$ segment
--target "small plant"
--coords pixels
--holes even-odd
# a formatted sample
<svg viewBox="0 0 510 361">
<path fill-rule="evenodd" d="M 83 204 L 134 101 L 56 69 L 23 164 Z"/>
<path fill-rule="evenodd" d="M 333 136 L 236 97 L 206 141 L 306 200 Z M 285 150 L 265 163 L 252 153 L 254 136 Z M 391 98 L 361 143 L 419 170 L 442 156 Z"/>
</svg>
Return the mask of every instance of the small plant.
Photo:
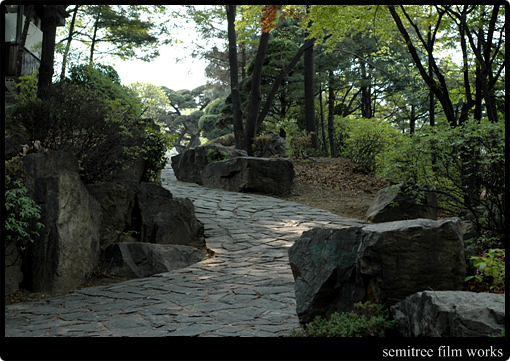
<svg viewBox="0 0 510 361">
<path fill-rule="evenodd" d="M 5 209 L 6 213 L 5 224 L 5 249 L 9 245 L 13 243 L 23 251 L 28 242 L 34 242 L 33 236 L 39 236 L 38 232 L 31 226 L 32 221 L 41 218 L 41 208 L 36 204 L 34 200 L 26 196 L 27 190 L 20 181 L 11 181 L 10 176 L 5 175 Z M 39 229 L 45 228 L 42 223 L 36 221 L 35 229 Z M 6 267 L 11 266 L 6 264 Z"/>
<path fill-rule="evenodd" d="M 33 74 L 18 77 L 19 81 L 16 85 L 19 93 L 16 97 L 16 101 L 22 103 L 28 100 L 33 99 L 37 97 L 38 83 L 38 70 L 35 70 Z"/>
<path fill-rule="evenodd" d="M 384 337 L 387 331 L 394 327 L 395 321 L 388 320 L 389 310 L 381 310 L 381 306 L 368 301 L 365 303 L 360 302 L 355 305 L 355 310 L 349 313 L 342 313 L 334 312 L 329 320 L 317 316 L 315 320 L 305 325 L 303 330 L 298 331 L 294 331 L 289 335 L 292 337 Z"/>
<path fill-rule="evenodd" d="M 209 162 L 212 163 L 219 161 L 230 159 L 227 153 L 223 151 L 219 151 L 215 149 L 209 149 L 206 156 Z"/>
<path fill-rule="evenodd" d="M 476 283 L 490 285 L 488 290 L 495 291 L 500 291 L 504 290 L 505 284 L 505 249 L 489 249 L 480 256 L 471 256 L 471 264 L 476 270 L 476 275 L 465 277 L 465 282 L 472 281 L 474 280 Z"/>
</svg>

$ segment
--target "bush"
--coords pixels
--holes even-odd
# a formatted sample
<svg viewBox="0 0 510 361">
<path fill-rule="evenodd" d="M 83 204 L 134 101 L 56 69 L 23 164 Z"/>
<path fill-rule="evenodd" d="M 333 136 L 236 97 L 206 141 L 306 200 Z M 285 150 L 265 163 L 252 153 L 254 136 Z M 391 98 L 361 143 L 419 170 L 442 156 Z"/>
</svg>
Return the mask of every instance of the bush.
<svg viewBox="0 0 510 361">
<path fill-rule="evenodd" d="M 209 144 L 215 143 L 220 144 L 224 146 L 230 146 L 228 147 L 235 146 L 235 135 L 232 133 L 230 133 L 217 138 L 211 140 L 206 143 Z"/>
<path fill-rule="evenodd" d="M 290 141 L 290 156 L 297 158 L 305 158 L 315 154 L 314 152 L 312 139 L 313 135 L 313 132 L 310 132 L 308 135 L 300 137 L 294 135 Z"/>
<path fill-rule="evenodd" d="M 219 151 L 215 149 L 210 149 L 207 151 L 207 155 L 206 155 L 209 162 L 212 163 L 220 161 L 229 159 L 228 155 L 227 153 L 223 151 Z"/>
<path fill-rule="evenodd" d="M 45 226 L 41 223 L 35 221 L 41 218 L 40 207 L 36 204 L 34 200 L 26 196 L 27 190 L 18 179 L 17 181 L 11 181 L 11 176 L 6 174 L 5 177 L 5 228 L 5 238 L 4 245 L 6 251 L 14 243 L 18 250 L 23 250 L 29 242 L 34 242 L 33 236 L 39 236 L 38 231 L 30 231 L 30 229 L 41 229 Z M 5 267 L 13 266 L 11 264 L 6 264 Z"/>
<path fill-rule="evenodd" d="M 489 291 L 498 292 L 505 291 L 505 249 L 490 249 L 478 256 L 472 256 L 471 259 L 470 266 L 476 269 L 476 275 L 465 277 L 465 282 L 470 281 L 476 283 L 475 287 L 479 289 L 481 285 L 488 285 Z"/>
<path fill-rule="evenodd" d="M 62 83 L 57 83 L 46 91 L 44 100 L 33 98 L 25 101 L 15 107 L 13 111 L 8 117 L 11 124 L 15 124 L 24 129 L 24 134 L 30 142 L 39 142 L 42 148 L 47 150 L 70 151 L 76 156 L 82 169 L 83 182 L 90 183 L 96 181 L 105 180 L 131 158 L 123 152 L 123 146 L 128 144 L 133 135 L 133 131 L 140 128 L 139 124 L 131 119 L 127 119 L 113 109 L 108 102 L 97 93 L 86 88 L 74 84 Z"/>
<path fill-rule="evenodd" d="M 381 306 L 367 301 L 365 304 L 360 302 L 355 305 L 355 310 L 349 313 L 342 313 L 334 312 L 329 320 L 317 316 L 313 321 L 304 326 L 304 329 L 299 331 L 293 331 L 290 336 L 293 337 L 384 337 L 388 331 L 394 328 L 395 322 L 388 319 L 389 315 L 389 310 L 381 310 Z"/>
<path fill-rule="evenodd" d="M 233 127 L 229 126 L 222 127 L 219 123 L 217 124 L 221 117 L 221 113 L 224 106 L 224 102 L 220 99 L 216 99 L 207 105 L 204 111 L 204 115 L 199 119 L 198 126 L 202 133 L 202 136 L 210 140 L 215 139 L 228 134 L 232 132 Z"/>
<path fill-rule="evenodd" d="M 475 227 L 478 236 L 500 238 L 500 245 L 504 245 L 504 238 L 506 233 L 505 210 L 506 193 L 505 188 L 505 122 L 493 123 L 482 121 L 469 120 L 460 126 L 452 128 L 446 125 L 433 127 L 424 126 L 422 130 L 411 136 L 402 137 L 396 144 L 378 157 L 378 176 L 399 184 L 404 181 L 411 181 L 430 185 L 436 191 L 441 208 L 453 214 L 460 208 L 466 208 Z"/>
<path fill-rule="evenodd" d="M 168 158 L 166 156 L 168 149 L 172 148 L 176 137 L 175 135 L 170 135 L 159 130 L 153 129 L 152 125 L 148 121 L 144 131 L 144 142 L 143 149 L 145 164 L 145 172 L 142 181 L 156 181 L 159 175 L 159 172 L 165 167 L 168 162 Z"/>
<path fill-rule="evenodd" d="M 339 154 L 357 163 L 360 167 L 360 171 L 364 173 L 370 173 L 376 171 L 376 158 L 381 154 L 394 145 L 400 136 L 400 132 L 385 121 L 374 119 L 368 119 L 362 118 L 358 119 L 348 118 L 342 118 L 335 116 L 336 121 L 340 125 L 337 131 L 337 135 L 340 139 L 338 153 Z"/>
<path fill-rule="evenodd" d="M 13 131 L 22 133 L 31 143 L 40 145 L 44 150 L 71 151 L 79 161 L 82 179 L 86 183 L 91 183 L 110 180 L 122 168 L 127 168 L 133 160 L 143 155 L 145 162 L 145 172 L 142 181 L 155 181 L 160 170 L 167 164 L 166 151 L 173 146 L 174 136 L 155 130 L 156 126 L 149 120 L 139 121 L 141 105 L 140 100 L 120 84 L 120 79 L 112 66 L 103 66 L 99 64 L 94 66 L 78 66 L 73 68 L 69 78 L 46 89 L 42 100 L 35 97 L 35 92 L 24 92 L 32 95 L 23 97 L 21 103 L 16 106 L 5 121 Z"/>
</svg>

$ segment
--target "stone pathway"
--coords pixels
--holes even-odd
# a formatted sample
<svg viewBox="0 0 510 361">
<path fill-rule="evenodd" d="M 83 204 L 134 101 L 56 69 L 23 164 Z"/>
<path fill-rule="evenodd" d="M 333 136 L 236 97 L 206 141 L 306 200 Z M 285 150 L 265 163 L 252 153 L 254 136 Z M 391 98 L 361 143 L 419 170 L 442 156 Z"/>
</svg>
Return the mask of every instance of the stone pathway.
<svg viewBox="0 0 510 361">
<path fill-rule="evenodd" d="M 5 336 L 247 336 L 285 336 L 298 327 L 292 274 L 288 261 L 288 249 L 303 231 L 326 224 L 357 225 L 366 222 L 337 216 L 326 211 L 265 196 L 228 192 L 176 181 L 170 166 L 162 172 L 163 184 L 176 197 L 189 197 L 194 203 L 197 217 L 205 224 L 206 245 L 216 253 L 215 257 L 182 269 L 142 279 L 136 279 L 104 286 L 84 288 L 63 296 L 32 302 L 5 306 Z"/>
</svg>

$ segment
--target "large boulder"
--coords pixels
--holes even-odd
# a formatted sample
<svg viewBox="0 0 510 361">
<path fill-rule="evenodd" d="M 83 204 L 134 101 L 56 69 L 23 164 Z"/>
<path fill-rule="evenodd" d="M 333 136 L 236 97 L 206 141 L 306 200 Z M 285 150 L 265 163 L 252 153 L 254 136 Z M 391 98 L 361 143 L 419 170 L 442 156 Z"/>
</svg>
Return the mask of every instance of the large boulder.
<svg viewBox="0 0 510 361">
<path fill-rule="evenodd" d="M 202 171 L 202 182 L 204 186 L 237 192 L 250 191 L 256 191 L 271 194 L 289 194 L 295 174 L 292 159 L 275 158 L 239 157 L 237 158 L 220 161 L 208 164 Z"/>
<path fill-rule="evenodd" d="M 505 294 L 479 293 L 460 291 L 423 291 L 409 296 L 404 300 L 394 305 L 390 309 L 399 330 L 401 334 L 407 337 L 484 337 L 500 333 L 505 327 Z"/>
<path fill-rule="evenodd" d="M 461 290 L 466 272 L 463 244 L 459 218 L 450 218 L 439 221 L 420 219 L 350 227 L 331 226 L 313 229 L 304 233 L 289 250 L 289 259 L 295 282 L 295 290 L 298 316 L 301 323 L 311 322 L 316 315 L 328 316 L 335 312 L 351 312 L 355 303 L 369 301 L 381 304 L 386 308 L 414 293 L 428 289 L 441 290 Z"/>
<path fill-rule="evenodd" d="M 132 212 L 135 204 L 135 192 L 132 188 L 125 184 L 116 182 L 100 182 L 102 183 L 90 184 L 86 186 L 89 193 L 93 198 L 99 202 L 101 206 L 100 215 L 100 232 L 99 234 L 100 246 L 103 247 L 119 241 L 119 236 L 131 227 Z"/>
<path fill-rule="evenodd" d="M 436 193 L 431 190 L 430 186 L 418 184 L 411 182 L 405 182 L 400 184 L 391 186 L 380 190 L 372 202 L 366 214 L 367 220 L 373 223 L 388 222 L 402 220 L 423 218 L 437 220 L 437 212 L 438 206 Z"/>
<path fill-rule="evenodd" d="M 160 273 L 168 272 L 176 269 L 183 268 L 203 260 L 205 256 L 203 252 L 192 247 L 180 245 L 170 245 L 152 244 L 136 242 L 129 242 L 112 244 L 105 248 L 103 255 L 106 262 L 109 266 L 109 273 L 122 278 L 135 278 L 148 277 Z"/>
<path fill-rule="evenodd" d="M 179 181 L 196 183 L 198 184 L 202 184 L 201 174 L 204 167 L 210 163 L 210 157 L 208 157 L 208 153 L 211 149 L 216 154 L 221 154 L 227 158 L 230 159 L 247 155 L 246 151 L 240 150 L 214 143 L 211 143 L 188 150 L 183 153 L 171 158 L 171 165 L 175 175 Z"/>
<path fill-rule="evenodd" d="M 147 182 L 142 182 L 137 189 L 137 203 L 140 220 L 140 242 L 163 244 L 174 244 L 185 245 L 201 249 L 205 248 L 204 226 L 196 217 L 193 203 L 187 198 L 173 198 L 171 192 L 164 188 L 156 184 Z"/>
<path fill-rule="evenodd" d="M 52 292 L 72 289 L 85 282 L 89 272 L 98 265 L 99 257 L 99 226 L 100 204 L 89 195 L 85 186 L 80 179 L 78 161 L 74 156 L 65 152 L 49 151 L 42 153 L 35 153 L 19 158 L 23 163 L 26 174 L 24 184 L 28 190 L 27 196 L 33 199 L 41 208 L 41 222 L 45 227 L 37 231 L 41 235 L 35 238 L 34 242 L 28 245 L 23 255 L 23 269 L 24 278 L 23 285 L 28 289 L 39 292 Z"/>
</svg>

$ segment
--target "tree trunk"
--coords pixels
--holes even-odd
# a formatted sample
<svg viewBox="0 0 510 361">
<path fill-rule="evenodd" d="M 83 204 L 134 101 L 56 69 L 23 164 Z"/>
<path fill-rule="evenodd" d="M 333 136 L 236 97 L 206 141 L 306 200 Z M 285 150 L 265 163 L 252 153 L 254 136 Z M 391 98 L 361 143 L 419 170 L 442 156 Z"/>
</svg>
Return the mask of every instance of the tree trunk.
<svg viewBox="0 0 510 361">
<path fill-rule="evenodd" d="M 315 150 L 318 150 L 318 138 L 317 134 L 315 114 L 314 83 L 314 56 L 313 47 L 310 47 L 305 51 L 304 56 L 305 78 L 304 82 L 305 90 L 305 127 L 308 134 L 312 133 L 312 145 Z"/>
<path fill-rule="evenodd" d="M 415 125 L 416 121 L 415 110 L 415 105 L 413 104 L 411 104 L 411 108 L 410 125 L 410 134 L 414 134 L 415 132 Z"/>
<path fill-rule="evenodd" d="M 18 82 L 18 79 L 22 72 L 23 55 L 27 36 L 30 23 L 32 19 L 34 11 L 34 5 L 25 6 L 27 9 L 25 16 L 25 22 L 23 27 L 23 31 L 21 37 L 18 47 L 16 57 L 15 81 Z"/>
<path fill-rule="evenodd" d="M 362 82 L 361 91 L 361 107 L 362 117 L 369 119 L 373 117 L 371 102 L 371 94 L 370 77 L 366 69 L 366 65 L 364 61 L 360 61 L 361 71 Z"/>
<path fill-rule="evenodd" d="M 236 149 L 243 149 L 244 143 L 244 136 L 243 115 L 241 105 L 239 86 L 238 71 L 237 47 L 235 27 L 236 5 L 226 5 L 227 18 L 228 24 L 229 59 L 231 82 L 230 81 L 233 110 L 233 121 Z"/>
<path fill-rule="evenodd" d="M 328 142 L 327 144 L 325 128 L 324 115 L 323 102 L 322 95 L 323 91 L 322 86 L 320 87 L 319 96 L 320 108 L 321 122 L 322 142 L 325 155 L 329 158 Z"/>
<path fill-rule="evenodd" d="M 263 65 L 267 50 L 270 35 L 269 32 L 263 32 L 261 35 L 252 73 L 251 82 L 251 87 L 248 112 L 246 119 L 245 134 L 245 149 L 251 157 L 253 154 L 253 150 L 252 148 L 253 140 L 256 135 L 258 129 L 257 122 L 260 110 L 261 100 L 261 82 Z"/>
<path fill-rule="evenodd" d="M 98 7 L 96 19 L 94 25 L 93 37 L 92 38 L 90 52 L 89 61 L 89 65 L 93 65 L 93 60 L 95 48 L 95 46 L 97 38 L 97 31 L 99 26 L 99 22 L 101 14 L 101 5 L 98 5 Z"/>
<path fill-rule="evenodd" d="M 47 87 L 51 86 L 52 82 L 54 58 L 55 44 L 56 29 L 59 17 L 58 12 L 58 5 L 46 5 L 44 9 L 43 22 L 43 36 L 41 62 L 39 72 L 38 92 L 37 94 L 38 98 L 43 98 L 43 94 Z"/>
<path fill-rule="evenodd" d="M 243 42 L 241 45 L 241 81 L 245 79 L 246 77 L 247 56 L 246 53 L 246 46 Z"/>
<path fill-rule="evenodd" d="M 334 86 L 335 82 L 333 70 L 330 70 L 329 77 L 329 95 L 328 104 L 329 108 L 328 117 L 328 128 L 329 140 L 331 152 L 331 157 L 336 159 L 337 155 L 337 149 L 335 129 L 334 122 L 334 116 L 335 94 L 335 90 Z"/>
<path fill-rule="evenodd" d="M 81 5 L 76 5 L 75 9 L 73 10 L 73 14 L 69 29 L 67 42 L 65 50 L 63 56 L 61 72 L 60 77 L 60 81 L 63 81 L 65 78 L 66 68 L 67 62 L 67 58 L 70 50 L 70 46 L 73 38 L 74 27 L 77 13 L 78 9 Z"/>
<path fill-rule="evenodd" d="M 270 109 L 273 100 L 277 92 L 279 87 L 283 80 L 288 74 L 295 66 L 303 54 L 309 47 L 313 47 L 316 39 L 312 38 L 307 40 L 298 50 L 294 57 L 286 68 L 282 69 L 276 78 L 267 97 L 266 101 L 258 117 L 257 124 L 257 129 L 259 129 L 263 121 L 267 115 Z"/>
</svg>

